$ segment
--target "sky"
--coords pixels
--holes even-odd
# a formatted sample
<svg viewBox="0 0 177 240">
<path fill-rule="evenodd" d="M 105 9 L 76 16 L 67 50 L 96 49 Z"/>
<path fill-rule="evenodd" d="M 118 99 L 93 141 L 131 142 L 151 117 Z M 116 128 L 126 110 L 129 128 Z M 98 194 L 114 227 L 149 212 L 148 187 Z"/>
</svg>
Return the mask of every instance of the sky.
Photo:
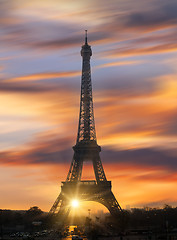
<svg viewBox="0 0 177 240">
<path fill-rule="evenodd" d="M 101 157 L 107 179 L 112 181 L 113 192 L 122 208 L 132 207 L 163 207 L 165 203 L 176 207 L 177 203 L 177 72 L 176 64 L 177 58 L 177 0 L 108 0 L 64 0 L 0 0 L 0 173 L 0 209 L 28 209 L 32 206 L 38 206 L 45 211 L 49 211 L 60 191 L 61 181 L 65 181 L 73 155 L 72 147 L 76 142 L 79 112 L 81 74 L 82 60 L 80 54 L 80 49 L 84 42 L 84 30 L 88 29 L 88 41 L 92 48 L 93 53 L 91 61 L 94 107 L 97 141 L 102 148 Z M 91 166 L 85 164 L 82 179 L 90 179 L 94 178 Z"/>
</svg>

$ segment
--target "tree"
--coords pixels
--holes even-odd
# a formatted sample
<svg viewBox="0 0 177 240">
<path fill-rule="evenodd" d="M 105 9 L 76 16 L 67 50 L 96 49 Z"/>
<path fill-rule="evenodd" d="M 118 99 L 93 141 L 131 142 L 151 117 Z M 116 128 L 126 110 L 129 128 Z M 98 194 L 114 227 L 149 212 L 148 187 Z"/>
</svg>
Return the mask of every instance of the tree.
<svg viewBox="0 0 177 240">
<path fill-rule="evenodd" d="M 27 210 L 26 214 L 30 216 L 35 216 L 33 217 L 41 215 L 43 212 L 39 207 L 35 206 L 32 207 L 31 206 L 29 210 Z"/>
</svg>

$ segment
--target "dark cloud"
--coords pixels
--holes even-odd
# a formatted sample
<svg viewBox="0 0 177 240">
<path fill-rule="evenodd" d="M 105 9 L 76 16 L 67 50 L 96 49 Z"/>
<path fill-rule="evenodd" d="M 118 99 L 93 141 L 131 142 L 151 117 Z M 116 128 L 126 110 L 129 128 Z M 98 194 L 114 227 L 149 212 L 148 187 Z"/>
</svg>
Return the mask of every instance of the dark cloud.
<svg viewBox="0 0 177 240">
<path fill-rule="evenodd" d="M 45 141 L 45 140 L 38 142 L 31 143 L 31 145 L 30 149 L 26 150 L 18 151 L 8 151 L 0 152 L 0 162 L 1 164 L 10 165 L 21 165 L 32 164 L 59 163 L 67 163 L 71 161 L 72 152 L 72 148 L 67 146 L 69 145 L 72 146 L 71 140 L 67 138 L 65 139 L 58 139 L 54 138 L 56 139 L 49 139 Z M 46 136 L 45 136 L 44 138 L 50 138 Z"/>
<path fill-rule="evenodd" d="M 47 39 L 47 37 L 42 37 L 40 33 L 41 29 L 37 29 L 36 25 L 33 30 L 32 26 L 29 28 L 28 24 L 17 24 L 13 26 L 6 26 L 6 27 L 3 32 L 3 36 L 2 36 L 1 40 L 4 45 L 7 45 L 13 48 L 15 47 L 22 48 L 40 49 L 44 49 L 44 47 L 47 51 L 49 49 L 51 50 L 56 49 L 60 49 L 64 48 L 77 46 L 81 41 L 81 40 L 80 36 L 76 36 L 71 34 L 70 35 L 66 37 L 62 37 L 63 35 L 61 31 L 58 31 L 58 36 L 55 36 L 56 34 L 50 36 L 50 39 Z M 48 32 L 47 27 L 46 28 L 46 32 Z M 56 32 L 54 28 L 54 33 Z M 51 26 L 49 29 L 50 29 L 51 32 Z"/>
<path fill-rule="evenodd" d="M 177 23 L 177 13 L 176 15 L 177 9 L 177 2 L 172 0 L 173 1 L 168 1 L 164 2 L 163 0 L 160 4 L 160 1 L 156 2 L 156 5 L 154 1 L 154 8 L 152 9 L 148 9 L 148 12 L 145 8 L 144 11 L 133 13 L 127 16 L 125 24 L 125 26 L 134 28 L 147 28 L 160 27 L 172 25 Z"/>
<path fill-rule="evenodd" d="M 139 74 L 134 74 L 133 75 L 131 71 L 126 71 L 122 67 L 117 67 L 118 71 L 113 72 L 115 70 L 112 70 L 112 75 L 111 76 L 110 71 L 105 72 L 103 68 L 103 71 L 99 69 L 99 76 L 97 77 L 98 81 L 94 83 L 94 86 L 97 91 L 97 94 L 101 93 L 106 95 L 105 96 L 109 94 L 118 98 L 121 97 L 121 99 L 127 99 L 133 97 L 150 95 L 158 90 L 158 86 L 157 83 L 149 79 L 148 78 L 148 73 L 147 71 L 146 77 L 142 76 L 139 71 Z M 126 68 L 129 69 L 133 69 L 133 66 Z M 159 75 L 163 74 L 163 70 L 160 74 Z M 116 74 L 120 74 L 117 77 Z M 104 73 L 104 78 L 103 76 Z"/>
<path fill-rule="evenodd" d="M 69 138 L 61 139 L 56 139 L 58 138 L 51 139 L 46 136 L 46 140 L 40 141 L 32 144 L 30 149 L 28 146 L 28 150 L 23 150 L 19 152 L 9 151 L 0 153 L 0 163 L 3 164 L 17 165 L 36 164 L 45 164 L 49 163 L 51 164 L 70 163 L 72 159 L 73 153 L 72 147 L 73 143 L 73 139 Z M 115 164 L 119 163 L 127 165 L 130 164 L 131 165 L 146 167 L 152 167 L 165 168 L 171 171 L 177 171 L 177 151 L 173 149 L 169 150 L 165 150 L 152 148 L 136 149 L 118 150 L 114 150 L 107 148 L 102 148 L 101 158 L 104 164 Z"/>
<path fill-rule="evenodd" d="M 154 54 L 173 52 L 176 51 L 177 47 L 176 43 L 177 39 L 176 29 L 177 25 L 177 2 L 172 0 L 168 1 L 157 1 L 153 0 L 146 8 L 142 9 L 135 10 L 135 9 L 127 11 L 121 14 L 114 14 L 110 17 L 108 22 L 104 22 L 99 28 L 105 29 L 104 30 L 103 40 L 106 36 L 106 32 L 112 33 L 106 41 L 116 41 L 120 43 L 113 46 L 112 50 L 107 52 L 102 52 L 103 56 L 107 55 L 110 57 L 120 57 L 141 55 Z"/>
<path fill-rule="evenodd" d="M 177 40 L 177 36 L 176 29 L 174 28 L 165 31 L 157 32 L 153 33 L 153 35 L 148 35 L 150 34 L 143 36 L 145 35 L 137 37 L 139 38 L 132 39 L 128 41 L 127 40 L 127 45 L 129 42 L 130 48 L 133 44 L 135 46 L 140 45 L 138 46 L 142 45 L 144 48 L 144 46 L 149 44 L 153 45 L 150 47 L 157 47 L 157 45 L 163 45 L 168 44 L 170 47 L 170 43 L 172 47 L 173 45 L 175 50 L 175 48 L 176 44 L 175 44 Z M 164 47 L 164 52 L 169 49 L 167 49 L 165 47 L 165 46 L 162 47 Z"/>
<path fill-rule="evenodd" d="M 110 150 L 105 148 L 102 154 L 102 158 L 103 162 L 108 163 L 118 163 L 127 164 L 134 164 L 138 166 L 146 166 L 150 167 L 151 166 L 155 167 L 164 168 L 164 167 L 172 171 L 176 171 L 177 169 L 177 151 L 172 149 L 170 150 L 163 150 L 152 148 L 137 149 L 129 150 L 115 151 L 117 150 Z"/>
<path fill-rule="evenodd" d="M 21 48 L 29 48 L 41 50 L 41 49 L 50 50 L 62 49 L 67 48 L 76 47 L 76 46 L 80 48 L 80 47 L 84 42 L 83 33 L 82 33 L 78 35 L 78 32 L 70 32 L 70 34 L 66 37 L 62 37 L 63 34 L 60 31 L 57 37 L 54 36 L 50 39 L 44 38 L 42 39 L 38 38 L 36 40 L 32 31 L 30 37 L 27 37 L 26 30 L 25 30 L 23 35 L 23 30 L 21 29 L 22 30 L 10 31 L 4 38 L 4 40 L 5 44 L 9 44 L 12 46 L 16 45 L 17 46 Z M 98 33 L 90 33 L 89 36 L 89 41 L 90 43 L 94 41 L 94 43 L 96 43 L 100 41 L 100 40 L 107 39 L 110 34 L 101 32 L 102 33 L 96 32 Z M 30 33 L 29 31 L 28 34 Z"/>
<path fill-rule="evenodd" d="M 0 82 L 0 92 L 12 92 L 25 93 L 35 93 L 46 92 L 57 91 L 55 90 L 61 91 L 61 89 L 64 91 L 70 91 L 72 87 L 72 91 L 74 91 L 76 83 L 72 81 L 71 82 L 70 77 L 73 81 L 73 78 L 80 76 L 80 71 L 69 71 L 67 72 L 48 72 L 31 74 L 27 75 L 19 76 L 13 78 L 1 79 Z"/>
<path fill-rule="evenodd" d="M 155 0 L 150 3 L 148 8 L 141 9 L 137 8 L 129 9 L 130 3 L 121 4 L 121 8 L 118 4 L 114 3 L 114 8 L 109 7 L 108 9 L 94 3 L 96 7 L 97 19 L 101 19 L 100 23 L 92 27 L 89 33 L 89 39 L 90 43 L 94 42 L 95 44 L 101 41 L 104 43 L 109 43 L 117 41 L 120 42 L 120 49 L 114 50 L 115 54 L 122 55 L 126 55 L 149 54 L 162 52 L 175 50 L 176 46 L 176 41 L 171 39 L 171 42 L 164 42 L 164 44 L 158 43 L 154 46 L 146 46 L 148 47 L 140 46 L 132 47 L 131 42 L 127 43 L 128 48 L 124 46 L 124 44 L 119 41 L 123 40 L 130 40 L 136 38 L 143 38 L 136 30 L 140 30 L 142 32 L 158 30 L 168 26 L 175 26 L 177 22 L 177 17 L 176 13 L 177 9 L 177 3 L 171 0 L 167 2 L 165 1 L 155 1 Z M 52 50 L 78 46 L 79 48 L 83 41 L 83 34 L 81 31 L 79 24 L 69 24 L 66 22 L 59 21 L 33 20 L 24 21 L 22 17 L 17 15 L 16 19 L 14 19 L 13 12 L 14 5 L 9 1 L 7 1 L 8 5 L 3 2 L 2 7 L 2 15 L 0 20 L 2 35 L 1 40 L 3 44 L 7 44 L 12 47 Z M 144 39 L 144 43 L 148 41 L 152 38 L 155 41 L 154 36 L 150 36 L 149 39 Z M 82 16 L 82 11 L 78 12 L 79 16 Z M 157 39 L 161 42 L 161 39 L 157 35 Z M 102 10 L 103 12 L 98 13 L 98 9 Z M 128 32 L 129 36 L 125 36 L 123 35 Z M 85 14 L 91 17 L 89 12 Z M 102 17 L 107 13 L 106 18 Z M 117 15 L 115 9 L 118 9 Z M 132 28 L 133 32 L 129 32 Z M 123 13 L 120 12 L 124 9 Z"/>
<path fill-rule="evenodd" d="M 31 153 L 27 154 L 25 158 L 29 160 L 29 163 L 27 160 L 27 163 L 33 164 L 31 163 L 38 164 L 43 163 L 41 164 L 50 163 L 54 164 L 61 163 L 66 163 L 66 164 L 71 162 L 72 158 L 72 150 L 70 147 L 69 149 L 54 151 L 49 151 L 45 149 L 42 150 L 44 151 L 38 151 Z"/>
<path fill-rule="evenodd" d="M 168 43 L 160 44 L 155 44 L 155 46 L 137 46 L 137 44 L 131 45 L 126 44 L 128 45 L 126 47 L 122 47 L 116 48 L 113 50 L 107 52 L 107 55 L 111 57 L 115 57 L 122 56 L 122 57 L 129 56 L 134 56 L 152 54 L 159 54 L 173 52 L 177 51 L 177 44 L 174 42 L 166 42 Z"/>
<path fill-rule="evenodd" d="M 81 46 L 84 42 L 84 38 L 83 36 L 84 32 L 83 32 L 78 35 L 78 32 L 76 32 L 72 31 L 72 33 L 67 37 L 63 38 L 62 39 L 61 34 L 57 37 L 59 38 L 54 38 L 50 40 L 43 40 L 32 42 L 31 43 L 29 42 L 25 45 L 29 46 L 39 48 L 59 49 L 65 48 L 78 46 L 80 49 L 80 44 Z M 103 32 L 98 31 L 98 32 L 89 33 L 89 41 L 90 43 L 94 41 L 95 42 L 105 39 L 106 39 L 112 34 Z"/>
<path fill-rule="evenodd" d="M 30 84 L 14 83 L 5 83 L 0 82 L 0 92 L 7 92 L 16 93 L 14 92 L 23 93 L 33 93 L 46 92 L 54 90 L 55 88 L 51 86 L 52 87 L 48 86 L 44 86 L 41 84 L 42 85 L 34 84 Z"/>
<path fill-rule="evenodd" d="M 161 134 L 159 135 L 163 136 L 176 137 L 177 135 L 177 111 L 175 108 L 174 111 L 170 111 L 166 112 L 166 116 L 165 114 L 164 119 L 161 119 L 161 124 L 163 124 L 163 128 L 161 128 Z"/>
<path fill-rule="evenodd" d="M 40 49 L 51 50 L 60 49 L 73 47 L 82 45 L 84 41 L 84 28 L 82 31 L 78 24 L 69 24 L 62 21 L 49 21 L 36 19 L 29 21 L 25 21 L 22 16 L 13 17 L 13 13 L 12 8 L 8 8 L 5 3 L 2 20 L 0 17 L 1 33 L 1 40 L 2 44 L 7 45 L 13 48 L 15 47 L 22 48 Z M 89 35 L 89 42 L 96 42 L 104 39 L 108 39 L 113 34 L 110 32 L 101 31 L 98 28 L 94 33 L 93 28 Z"/>
</svg>

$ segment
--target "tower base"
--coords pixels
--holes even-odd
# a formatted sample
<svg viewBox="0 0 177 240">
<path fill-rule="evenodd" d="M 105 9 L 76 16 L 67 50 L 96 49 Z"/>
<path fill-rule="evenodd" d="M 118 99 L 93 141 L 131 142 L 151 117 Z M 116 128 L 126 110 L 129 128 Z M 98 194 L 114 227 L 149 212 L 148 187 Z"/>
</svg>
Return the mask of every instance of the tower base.
<svg viewBox="0 0 177 240">
<path fill-rule="evenodd" d="M 106 207 L 108 209 L 112 216 L 118 216 L 122 210 L 114 195 L 111 190 L 111 181 L 103 181 L 98 183 L 95 181 L 79 181 L 77 182 L 62 182 L 61 191 L 60 195 L 58 197 L 52 207 L 49 213 L 52 214 L 58 215 L 58 218 L 63 222 L 67 217 L 70 211 L 71 206 L 71 202 L 73 199 L 77 199 L 80 201 L 94 201 L 100 203 Z"/>
</svg>

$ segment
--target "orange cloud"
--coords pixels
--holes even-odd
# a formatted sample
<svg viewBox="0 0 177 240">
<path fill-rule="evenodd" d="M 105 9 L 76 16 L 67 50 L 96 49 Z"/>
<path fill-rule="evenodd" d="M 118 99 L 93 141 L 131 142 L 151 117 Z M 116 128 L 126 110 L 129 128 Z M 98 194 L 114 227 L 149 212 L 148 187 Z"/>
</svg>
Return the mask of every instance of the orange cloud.
<svg viewBox="0 0 177 240">
<path fill-rule="evenodd" d="M 49 131 L 38 136 L 35 141 L 27 144 L 17 151 L 8 151 L 0 154 L 0 158 L 1 166 L 5 169 L 11 169 L 11 177 L 16 179 L 9 185 L 8 183 L 1 187 L 2 192 L 9 191 L 8 197 L 12 197 L 18 187 L 19 195 L 14 198 L 15 200 L 13 205 L 9 201 L 5 202 L 5 197 L 2 198 L 2 206 L 14 208 L 18 209 L 20 206 L 26 209 L 32 205 L 38 205 L 44 210 L 48 211 L 56 198 L 60 191 L 60 182 L 65 180 L 72 158 L 73 152 L 71 148 L 73 144 L 73 138 L 63 138 L 58 139 L 58 135 L 56 131 L 52 132 Z M 123 208 L 127 205 L 134 207 L 147 205 L 155 201 L 157 205 L 177 201 L 174 187 L 177 182 L 177 175 L 175 171 L 176 153 L 171 151 L 163 152 L 160 151 L 154 154 L 152 150 L 129 150 L 113 152 L 110 149 L 107 154 L 104 146 L 101 155 L 106 175 L 108 180 L 112 180 L 113 192 Z M 84 164 L 83 173 L 83 179 L 94 179 L 93 167 L 89 164 Z M 14 190 L 8 191 L 13 186 Z M 34 198 L 35 191 L 38 192 Z M 23 193 L 23 197 L 19 194 Z M 32 179 L 29 185 L 30 178 Z M 21 184 L 22 179 L 24 184 Z M 168 198 L 165 197 L 168 193 Z M 172 158 L 173 153 L 174 157 Z"/>
<path fill-rule="evenodd" d="M 117 148 L 124 146 L 129 148 L 138 146 L 140 147 L 159 144 L 165 146 L 169 141 L 169 146 L 177 141 L 177 135 L 175 123 L 175 119 L 177 114 L 176 93 L 176 76 L 171 75 L 152 80 L 157 82 L 159 86 L 152 92 L 136 95 L 129 94 L 129 88 L 128 90 L 128 94 L 123 94 L 117 90 L 103 91 L 98 95 L 96 95 L 96 102 L 100 103 L 96 109 L 96 116 L 98 116 L 97 134 L 101 145 L 108 145 L 112 146 L 117 144 Z M 104 133 L 100 130 L 104 128 Z M 104 118 L 104 122 L 100 120 Z"/>
<path fill-rule="evenodd" d="M 110 58 L 129 56 L 147 55 L 147 54 L 151 55 L 152 54 L 160 54 L 165 53 L 176 52 L 177 50 L 177 44 L 175 43 L 165 43 L 163 44 L 157 45 L 150 47 L 149 46 L 145 47 L 136 47 L 138 46 L 131 47 L 131 45 L 127 47 L 123 47 L 119 49 L 107 52 L 107 56 L 112 57 Z"/>
<path fill-rule="evenodd" d="M 112 62 L 99 65 L 94 68 L 99 68 L 114 67 L 119 66 L 132 65 L 136 65 L 144 63 L 143 61 L 120 61 L 116 62 Z"/>
<path fill-rule="evenodd" d="M 71 72 L 59 72 L 43 73 L 33 74 L 19 77 L 11 78 L 13 79 L 9 79 L 3 80 L 6 82 L 16 82 L 31 81 L 35 81 L 48 79 L 63 78 L 68 78 L 78 76 L 80 76 L 81 72 L 79 71 L 75 71 Z"/>
<path fill-rule="evenodd" d="M 101 145 L 119 148 L 125 148 L 146 147 L 160 145 L 158 146 L 170 145 L 176 142 L 175 120 L 177 104 L 176 103 L 176 75 L 169 75 L 156 79 L 150 80 L 156 82 L 160 85 L 152 92 L 145 92 L 135 95 L 128 89 L 122 94 L 121 90 L 117 89 L 111 90 L 101 90 L 94 93 L 95 105 L 96 127 L 98 139 Z M 67 135 L 75 141 L 77 129 L 79 106 L 79 101 L 78 94 L 69 87 L 65 86 L 59 88 L 51 89 L 51 92 L 42 92 L 37 94 L 31 93 L 17 93 L 11 94 L 5 93 L 0 95 L 0 100 L 5 103 L 0 109 L 4 116 L 11 116 L 11 120 L 7 121 L 3 121 L 4 131 L 8 132 L 20 130 L 20 128 L 29 129 L 28 125 L 34 126 L 38 126 L 42 125 L 51 131 L 60 133 L 61 138 Z M 21 115 L 21 121 L 16 121 L 13 125 L 13 118 L 17 118 Z M 38 135 L 42 130 L 37 131 Z M 30 122 L 35 123 L 31 125 Z"/>
<path fill-rule="evenodd" d="M 61 164 L 55 165 L 47 164 L 45 165 L 32 165 L 27 167 L 25 166 L 12 167 L 8 166 L 8 168 L 4 166 L 2 171 L 7 175 L 2 174 L 0 177 L 6 183 L 0 186 L 2 195 L 1 202 L 1 208 L 22 209 L 27 209 L 33 205 L 37 205 L 47 212 L 54 202 L 60 191 L 60 182 L 65 180 L 69 168 L 69 164 Z M 123 208 L 126 208 L 126 205 L 130 205 L 130 207 L 142 207 L 154 203 L 154 207 L 172 202 L 177 202 L 175 187 L 177 183 L 177 177 L 175 173 L 169 172 L 165 169 L 156 167 L 141 167 L 137 165 L 115 164 L 106 163 L 104 167 L 108 180 L 112 180 L 113 191 L 117 199 Z M 85 178 L 90 180 L 90 175 L 86 175 L 87 171 L 85 171 Z M 86 165 L 86 170 L 89 170 L 90 167 Z M 13 203 L 7 199 L 14 199 Z M 85 203 L 85 209 L 89 209 L 86 207 L 87 203 Z M 18 190 L 18 194 L 16 194 L 17 188 Z M 90 207 L 92 206 L 89 202 Z M 8 174 L 6 173 L 8 169 Z"/>
<path fill-rule="evenodd" d="M 177 197 L 176 199 L 177 194 L 173 192 L 174 189 L 177 182 L 177 174 L 169 171 L 164 168 L 158 167 L 138 166 L 140 165 L 124 164 L 125 163 L 118 164 L 103 164 L 106 171 L 108 179 L 112 179 L 113 190 L 117 198 L 120 203 L 125 208 L 127 204 L 132 207 L 136 207 L 145 206 L 150 204 L 154 204 L 153 207 L 161 206 L 167 202 L 177 202 Z"/>
</svg>

